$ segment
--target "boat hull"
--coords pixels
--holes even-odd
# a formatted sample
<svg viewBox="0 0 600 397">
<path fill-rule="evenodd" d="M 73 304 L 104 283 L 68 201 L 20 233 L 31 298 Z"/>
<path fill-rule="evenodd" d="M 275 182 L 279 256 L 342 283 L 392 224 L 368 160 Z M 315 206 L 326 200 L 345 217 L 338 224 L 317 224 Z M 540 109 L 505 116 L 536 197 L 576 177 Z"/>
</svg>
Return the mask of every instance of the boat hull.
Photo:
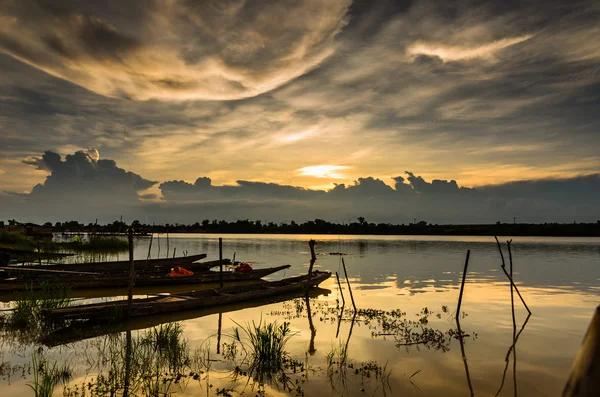
<svg viewBox="0 0 600 397">
<path fill-rule="evenodd" d="M 117 322 L 127 318 L 147 316 L 156 314 L 212 307 L 232 304 L 238 302 L 260 299 L 302 291 L 308 292 L 311 287 L 316 287 L 331 276 L 331 272 L 314 272 L 311 277 L 305 275 L 284 279 L 280 281 L 257 283 L 241 286 L 224 287 L 219 289 L 199 291 L 186 294 L 161 296 L 152 298 L 134 299 L 129 310 L 127 300 L 76 306 L 56 309 L 44 310 L 41 314 L 47 319 L 54 322 L 60 322 L 68 320 L 102 322 Z"/>
</svg>

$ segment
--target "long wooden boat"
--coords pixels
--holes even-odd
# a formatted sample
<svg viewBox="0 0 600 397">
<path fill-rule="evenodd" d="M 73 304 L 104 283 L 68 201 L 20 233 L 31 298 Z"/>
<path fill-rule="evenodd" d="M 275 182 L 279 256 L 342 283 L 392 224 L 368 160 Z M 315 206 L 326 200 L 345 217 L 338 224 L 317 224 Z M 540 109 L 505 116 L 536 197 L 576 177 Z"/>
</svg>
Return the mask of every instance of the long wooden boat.
<svg viewBox="0 0 600 397">
<path fill-rule="evenodd" d="M 43 251 L 39 252 L 35 250 L 30 250 L 18 249 L 7 247 L 1 247 L 0 252 L 9 254 L 13 256 L 24 257 L 34 260 L 42 259 L 43 260 L 60 258 L 73 256 L 76 254 L 70 253 L 47 252 Z"/>
<path fill-rule="evenodd" d="M 48 321 L 59 322 L 68 320 L 102 322 L 117 322 L 129 317 L 137 317 L 195 309 L 220 306 L 234 303 L 260 299 L 302 291 L 307 291 L 312 287 L 317 286 L 331 276 L 330 272 L 314 271 L 311 276 L 305 275 L 293 277 L 277 281 L 265 283 L 255 283 L 242 286 L 234 286 L 211 290 L 206 290 L 175 295 L 162 296 L 133 300 L 129 312 L 127 300 L 123 300 L 101 303 L 82 305 L 63 308 L 42 310 L 42 314 Z"/>
<path fill-rule="evenodd" d="M 228 313 L 286 301 L 306 296 L 306 291 L 297 290 L 293 292 L 273 296 L 242 301 L 221 305 L 167 313 L 161 313 L 154 315 L 135 317 L 131 319 L 112 323 L 82 322 L 74 322 L 67 327 L 63 327 L 43 336 L 40 342 L 48 347 L 54 347 L 84 340 L 122 332 L 146 329 L 158 326 L 162 324 L 199 318 L 211 315 Z M 330 290 L 317 287 L 312 287 L 309 292 L 309 297 L 313 298 L 330 294 Z"/>
<path fill-rule="evenodd" d="M 23 279 L 21 278 L 12 278 L 0 280 L 0 292 L 9 292 L 32 289 L 41 289 L 46 283 L 59 284 L 72 289 L 108 288 L 115 287 L 127 287 L 129 282 L 129 275 L 108 275 L 68 274 L 58 278 L 51 279 L 47 277 Z M 170 277 L 164 273 L 158 276 L 152 275 L 136 275 L 135 282 L 135 286 L 148 286 L 159 285 L 166 286 L 187 284 L 185 285 L 219 282 L 221 277 L 220 272 L 212 271 L 195 273 L 193 276 L 179 277 Z M 276 267 L 257 269 L 247 272 L 239 272 L 223 271 L 223 281 L 249 281 L 256 280 L 282 270 L 289 268 L 291 265 L 284 265 Z"/>
<path fill-rule="evenodd" d="M 127 259 L 122 261 L 93 262 L 81 263 L 46 264 L 31 266 L 19 266 L 23 268 L 41 268 L 49 270 L 60 270 L 75 271 L 98 272 L 127 271 L 130 264 Z M 159 268 L 160 270 L 169 269 L 176 266 L 184 266 L 187 270 L 193 263 L 205 258 L 207 254 L 198 254 L 194 255 L 171 258 L 149 259 L 134 260 L 134 265 L 138 270 L 147 269 L 155 269 Z M 210 268 L 199 264 L 196 267 L 197 270 L 207 270 L 214 266 L 214 263 L 219 261 L 212 261 Z"/>
<path fill-rule="evenodd" d="M 107 268 L 81 268 L 75 264 L 58 267 L 51 265 L 17 266 L 2 267 L 1 270 L 9 274 L 19 275 L 21 277 L 26 277 L 29 275 L 41 277 L 43 273 L 48 277 L 56 276 L 61 273 L 68 273 L 116 275 L 116 276 L 128 274 L 129 270 L 129 263 L 127 267 L 117 266 Z M 173 267 L 177 266 L 181 266 L 188 270 L 195 272 L 205 272 L 220 265 L 219 259 L 211 261 L 188 263 L 174 265 L 169 263 L 165 264 L 150 264 L 146 265 L 145 261 L 134 261 L 134 267 L 136 274 L 153 275 L 161 275 L 170 272 Z M 231 265 L 231 260 L 227 259 L 223 259 L 221 264 L 225 267 Z M 145 262 L 141 265 L 138 263 Z"/>
</svg>

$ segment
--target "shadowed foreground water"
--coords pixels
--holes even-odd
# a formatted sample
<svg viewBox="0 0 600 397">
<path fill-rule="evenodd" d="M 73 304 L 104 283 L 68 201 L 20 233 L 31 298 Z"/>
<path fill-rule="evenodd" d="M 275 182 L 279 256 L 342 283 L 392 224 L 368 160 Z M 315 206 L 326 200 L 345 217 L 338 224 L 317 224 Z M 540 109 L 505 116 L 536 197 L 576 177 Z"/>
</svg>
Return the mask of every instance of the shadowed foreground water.
<svg viewBox="0 0 600 397">
<path fill-rule="evenodd" d="M 516 282 L 533 314 L 530 319 L 515 294 L 515 323 L 513 328 L 509 283 L 500 267 L 501 261 L 494 238 L 480 237 L 226 235 L 223 244 L 225 257 L 254 262 L 256 268 L 290 263 L 291 269 L 269 278 L 273 280 L 306 272 L 310 258 L 307 241 L 311 238 L 317 240 L 318 259 L 314 268 L 341 273 L 347 310 L 351 307 L 339 255 L 328 254 L 343 252 L 357 307 L 361 309 L 377 309 L 388 313 L 362 312 L 352 321 L 352 313 L 347 311 L 339 318 L 341 299 L 335 277 L 322 284 L 323 291 L 308 302 L 312 318 L 312 333 L 304 298 L 256 307 L 229 307 L 220 315 L 218 310 L 158 317 L 126 327 L 112 326 L 111 331 L 133 330 L 131 336 L 134 344 L 148 335 L 147 327 L 175 320 L 183 327 L 182 339 L 194 360 L 185 364 L 186 375 L 175 381 L 160 380 L 172 395 L 257 395 L 377 395 L 462 396 L 466 395 L 541 396 L 559 395 L 567 379 L 572 362 L 599 299 L 600 239 L 534 238 L 515 238 L 512 244 Z M 124 332 L 117 337 L 101 336 L 50 348 L 4 335 L 1 341 L 2 396 L 34 395 L 26 383 L 32 382 L 32 352 L 59 366 L 67 362 L 73 370 L 73 378 L 56 386 L 54 394 L 81 392 L 81 384 L 98 382 L 97 373 L 123 355 Z M 231 356 L 234 328 L 253 322 L 289 321 L 292 335 L 285 347 L 295 364 L 288 367 L 288 381 L 273 382 L 260 389 L 242 373 L 231 372 L 242 358 L 238 346 L 237 363 Z M 218 258 L 218 237 L 210 235 L 170 235 L 169 256 L 177 249 L 177 254 L 207 252 L 209 261 Z M 462 307 L 461 328 L 467 335 L 459 344 L 454 316 L 466 250 L 472 250 Z M 147 257 L 149 238 L 141 238 L 136 241 L 135 259 Z M 110 395 L 110 388 L 89 388 L 86 395 Z M 161 257 L 166 256 L 166 235 L 160 235 Z M 83 302 L 98 300 L 98 291 L 92 291 Z M 158 255 L 158 240 L 155 236 L 151 257 Z M 133 394 L 153 394 L 141 386 Z M 430 343 L 417 343 L 429 331 Z M 513 338 L 519 337 L 513 350 Z M 179 292 L 190 288 L 178 287 Z"/>
</svg>

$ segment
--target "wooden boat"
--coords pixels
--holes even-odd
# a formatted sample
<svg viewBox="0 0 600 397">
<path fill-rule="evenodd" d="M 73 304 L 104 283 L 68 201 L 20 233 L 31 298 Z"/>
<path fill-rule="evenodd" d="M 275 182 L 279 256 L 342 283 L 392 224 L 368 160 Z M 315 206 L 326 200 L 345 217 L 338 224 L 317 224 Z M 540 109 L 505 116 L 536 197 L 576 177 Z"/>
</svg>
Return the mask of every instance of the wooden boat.
<svg viewBox="0 0 600 397">
<path fill-rule="evenodd" d="M 123 300 L 53 309 L 42 310 L 42 316 L 51 321 L 58 322 L 68 320 L 102 322 L 117 322 L 129 317 L 137 317 L 195 309 L 220 306 L 234 303 L 260 299 L 302 291 L 308 291 L 310 287 L 317 286 L 331 276 L 330 272 L 314 271 L 311 276 L 305 275 L 293 277 L 277 281 L 265 283 L 257 283 L 241 286 L 224 287 L 219 289 L 207 290 L 175 295 L 162 296 L 133 300 L 128 315 L 128 305 L 127 300 Z"/>
<path fill-rule="evenodd" d="M 111 334 L 145 329 L 158 326 L 162 324 L 199 318 L 211 315 L 228 313 L 286 301 L 307 296 L 305 291 L 297 290 L 293 292 L 264 298 L 236 302 L 222 305 L 182 311 L 165 313 L 154 315 L 135 317 L 129 320 L 121 321 L 109 324 L 93 322 L 77 322 L 63 328 L 58 329 L 44 336 L 40 342 L 48 347 L 54 347 Z M 309 297 L 314 298 L 331 293 L 331 290 L 315 287 L 309 290 Z"/>
<path fill-rule="evenodd" d="M 134 266 L 136 267 L 136 271 L 146 269 L 161 270 L 170 269 L 176 266 L 182 266 L 186 268 L 194 267 L 195 271 L 204 270 L 208 270 L 218 264 L 218 261 L 212 261 L 204 265 L 199 264 L 195 264 L 195 267 L 191 264 L 207 257 L 206 253 L 173 258 L 148 259 L 134 260 Z M 70 271 L 101 272 L 128 271 L 130 263 L 127 259 L 122 261 L 95 262 L 79 263 L 53 264 L 49 264 L 22 266 L 18 267 L 25 268 L 33 268 L 51 270 L 65 270 Z M 225 262 L 229 263 L 229 260 L 224 259 Z"/>
<path fill-rule="evenodd" d="M 24 258 L 31 260 L 37 260 L 39 259 L 44 260 L 61 258 L 73 256 L 76 254 L 70 253 L 47 252 L 43 251 L 39 252 L 34 250 L 30 250 L 18 249 L 8 247 L 0 248 L 0 252 L 10 254 L 8 255 Z"/>
<path fill-rule="evenodd" d="M 111 287 L 127 287 L 129 282 L 129 276 L 125 274 L 121 275 L 109 275 L 70 274 L 63 274 L 59 277 L 50 278 L 46 276 L 38 278 L 12 278 L 0 280 L 0 292 L 8 292 L 31 289 L 41 289 L 45 283 L 59 284 L 72 289 L 110 288 Z M 221 277 L 220 272 L 212 271 L 195 273 L 193 276 L 179 277 L 170 277 L 165 272 L 160 275 L 146 275 L 144 274 L 136 275 L 135 282 L 135 286 L 151 286 L 156 285 L 169 286 L 174 285 L 212 283 L 219 282 Z M 256 269 L 248 272 L 239 272 L 223 271 L 223 281 L 249 281 L 256 280 L 282 270 L 289 268 L 290 264 L 276 267 L 260 269 Z"/>
</svg>

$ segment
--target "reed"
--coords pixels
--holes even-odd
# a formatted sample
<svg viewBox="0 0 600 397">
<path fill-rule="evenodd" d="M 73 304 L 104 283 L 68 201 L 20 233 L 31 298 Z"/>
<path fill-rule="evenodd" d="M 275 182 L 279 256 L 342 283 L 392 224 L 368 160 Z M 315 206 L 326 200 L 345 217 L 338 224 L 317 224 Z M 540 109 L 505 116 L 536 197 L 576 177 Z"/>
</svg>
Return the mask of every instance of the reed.
<svg viewBox="0 0 600 397">
<path fill-rule="evenodd" d="M 261 384 L 270 383 L 276 381 L 285 377 L 285 371 L 289 366 L 290 359 L 288 353 L 285 349 L 286 344 L 294 334 L 292 332 L 288 322 L 281 324 L 277 324 L 277 322 L 263 324 L 261 319 L 259 323 L 253 322 L 243 327 L 236 323 L 238 327 L 234 328 L 232 338 L 241 345 L 242 351 L 246 354 L 248 367 L 247 373 Z"/>
<path fill-rule="evenodd" d="M 115 251 L 123 251 L 127 250 L 129 246 L 126 240 L 117 236 L 92 236 L 82 242 L 75 242 L 63 243 L 62 245 L 69 250 L 81 252 L 90 251 L 106 252 Z"/>
<path fill-rule="evenodd" d="M 31 238 L 21 233 L 4 230 L 0 230 L 0 245 L 15 245 L 20 247 L 24 247 L 31 248 L 35 246 L 35 241 Z"/>
<path fill-rule="evenodd" d="M 48 361 L 42 358 L 39 360 L 35 350 L 32 355 L 33 382 L 27 384 L 34 392 L 35 397 L 48 397 L 52 396 L 55 388 L 59 382 L 68 383 L 72 377 L 72 371 L 66 362 L 61 368 L 57 366 L 56 362 L 51 366 Z"/>
<path fill-rule="evenodd" d="M 42 310 L 66 307 L 70 305 L 71 301 L 69 297 L 69 289 L 63 286 L 48 282 L 44 282 L 38 290 L 27 288 L 24 292 L 20 293 L 15 301 L 13 312 L 9 315 L 7 323 L 14 328 L 38 328 L 44 324 L 41 314 Z"/>
</svg>

